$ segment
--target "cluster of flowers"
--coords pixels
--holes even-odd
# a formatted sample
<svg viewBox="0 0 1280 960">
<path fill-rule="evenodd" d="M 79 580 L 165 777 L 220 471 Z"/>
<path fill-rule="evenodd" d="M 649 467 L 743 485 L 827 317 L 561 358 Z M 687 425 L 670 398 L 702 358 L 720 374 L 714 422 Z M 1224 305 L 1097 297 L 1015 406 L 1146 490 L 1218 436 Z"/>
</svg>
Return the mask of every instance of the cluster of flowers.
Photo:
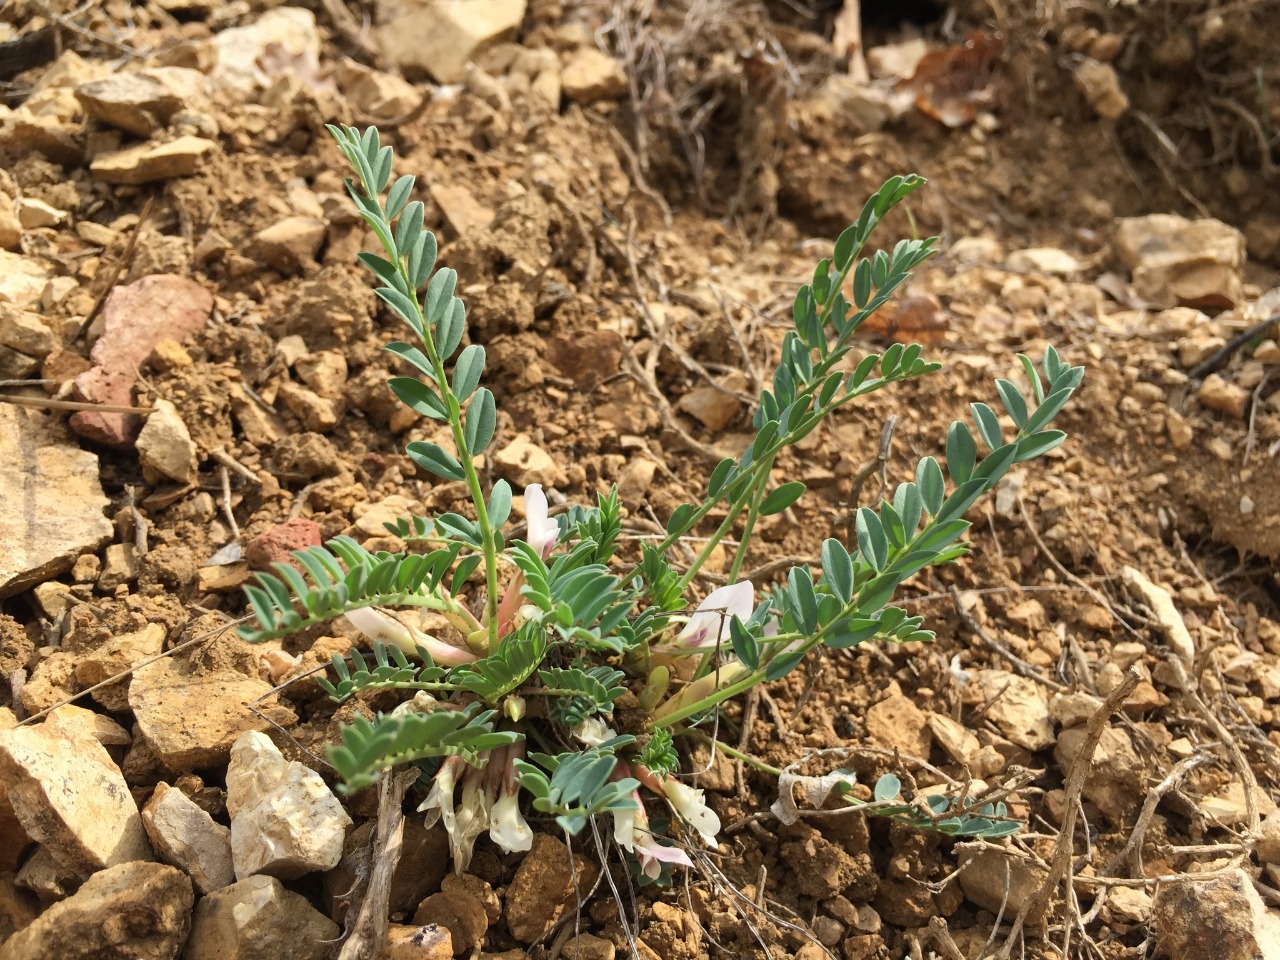
<svg viewBox="0 0 1280 960">
<path fill-rule="evenodd" d="M 533 834 L 519 807 L 520 782 L 515 762 L 525 757 L 523 741 L 485 753 L 469 763 L 457 756 L 445 757 L 419 810 L 426 813 L 426 826 L 442 823 L 448 835 L 456 871 L 462 872 L 469 865 L 476 839 L 487 830 L 495 844 L 507 853 L 529 851 Z M 747 621 L 754 609 L 754 590 L 747 580 L 716 589 L 692 612 L 677 637 L 654 652 L 658 659 L 674 662 L 679 658 L 716 653 L 729 642 L 729 624 L 735 616 Z M 612 779 L 632 778 L 667 803 L 674 815 L 714 850 L 718 845 L 719 819 L 706 803 L 703 792 L 669 775 L 658 775 L 641 764 L 619 760 Z M 479 659 L 473 650 L 435 637 L 383 611 L 368 607 L 346 613 L 347 619 L 369 638 L 412 652 L 420 646 L 441 666 L 458 666 Z M 684 848 L 662 842 L 652 832 L 642 796 L 634 791 L 635 809 L 614 813 L 614 840 L 635 857 L 645 875 L 656 880 L 664 864 L 693 866 Z M 540 484 L 525 487 L 526 542 L 546 560 L 556 545 L 560 528 L 549 515 L 549 504 Z M 735 658 L 727 658 L 708 675 L 689 684 L 659 709 L 672 709 L 712 693 L 717 687 L 741 678 L 748 669 Z M 499 635 L 506 635 L 520 621 L 523 574 L 517 574 L 505 591 L 499 609 Z M 601 717 L 590 717 L 572 730 L 574 737 L 588 747 L 602 745 L 617 735 Z M 438 708 L 433 698 L 420 694 L 407 709 Z"/>
</svg>

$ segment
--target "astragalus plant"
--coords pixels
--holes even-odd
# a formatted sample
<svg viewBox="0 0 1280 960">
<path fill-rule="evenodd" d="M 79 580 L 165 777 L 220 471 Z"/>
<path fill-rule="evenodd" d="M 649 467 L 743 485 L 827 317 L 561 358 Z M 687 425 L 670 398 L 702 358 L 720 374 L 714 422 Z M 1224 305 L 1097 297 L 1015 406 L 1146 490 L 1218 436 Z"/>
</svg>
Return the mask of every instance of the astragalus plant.
<svg viewBox="0 0 1280 960">
<path fill-rule="evenodd" d="M 802 564 L 762 590 L 740 576 L 757 521 L 787 509 L 805 493 L 804 483 L 775 480 L 775 459 L 837 409 L 896 382 L 936 372 L 917 345 L 897 345 L 847 364 L 857 329 L 931 252 L 933 240 L 901 240 L 890 251 L 860 256 L 869 236 L 888 211 L 924 183 L 916 176 L 894 177 L 875 194 L 798 293 L 771 387 L 759 395 L 751 444 L 713 469 L 701 502 L 682 505 L 667 520 L 665 538 L 620 557 L 621 511 L 616 491 L 554 517 L 538 484 L 523 490 L 524 538 L 507 538 L 514 492 L 503 479 L 486 489 L 475 463 L 495 435 L 495 396 L 481 384 L 486 350 L 462 343 L 467 324 L 453 269 L 436 267 L 437 245 L 409 175 L 392 180 L 393 153 L 375 129 L 329 128 L 357 175 L 350 192 L 383 252 L 359 256 L 379 282 L 377 293 L 413 335 L 386 347 L 416 373 L 388 381 L 397 398 L 420 414 L 447 426 L 449 443 L 410 442 L 406 452 L 425 471 L 468 488 L 470 511 L 404 519 L 391 528 L 411 546 L 407 553 L 371 552 L 345 536 L 295 554 L 297 566 L 280 563 L 247 591 L 255 621 L 241 630 L 250 641 L 278 638 L 342 615 L 371 639 L 372 656 L 335 657 L 327 691 L 339 702 L 370 691 L 403 691 L 400 707 L 347 726 L 328 758 L 348 790 L 368 786 L 393 767 L 415 764 L 430 783 L 420 808 L 448 830 L 456 869 L 466 868 L 475 841 L 484 831 L 506 852 L 529 849 L 529 810 L 573 835 L 601 815 L 643 880 L 666 881 L 673 865 L 690 865 L 696 844 L 717 845 L 720 821 L 682 771 L 686 746 L 708 740 L 722 705 L 759 684 L 784 677 L 818 646 L 845 649 L 869 642 L 930 640 L 921 620 L 890 604 L 900 584 L 925 568 L 963 555 L 964 513 L 1014 465 L 1038 457 L 1064 441 L 1050 425 L 1083 375 L 1047 349 L 1040 374 L 1026 357 L 1027 393 L 1005 380 L 995 385 L 1015 431 L 1008 436 L 991 406 L 972 405 L 978 441 L 963 422 L 952 423 L 946 442 L 946 471 L 930 456 L 880 505 L 856 511 L 856 543 L 825 540 L 819 573 Z M 1016 830 L 1000 804 L 977 809 L 946 796 L 902 797 L 896 776 L 878 782 L 866 810 L 950 833 L 996 836 Z M 694 585 L 704 564 L 722 543 L 733 545 L 727 583 L 694 603 Z M 703 534 L 693 563 L 678 563 L 672 548 L 698 528 Z M 434 611 L 451 629 L 424 633 L 420 611 Z"/>
</svg>

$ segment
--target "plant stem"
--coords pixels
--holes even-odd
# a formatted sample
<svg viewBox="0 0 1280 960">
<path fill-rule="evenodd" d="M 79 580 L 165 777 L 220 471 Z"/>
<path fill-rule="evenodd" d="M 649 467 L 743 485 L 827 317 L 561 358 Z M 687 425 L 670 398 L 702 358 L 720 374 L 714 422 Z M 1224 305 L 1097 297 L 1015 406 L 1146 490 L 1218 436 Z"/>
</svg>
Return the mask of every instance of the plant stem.
<svg viewBox="0 0 1280 960">
<path fill-rule="evenodd" d="M 749 544 L 771 474 L 776 454 L 765 457 L 763 471 L 752 491 L 742 534 L 739 539 L 739 543 L 727 577 L 728 583 L 736 583 L 746 556 Z"/>
<path fill-rule="evenodd" d="M 741 761 L 756 769 L 774 776 L 781 776 L 783 771 L 730 746 L 722 740 L 713 738 L 698 729 L 687 729 L 679 732 L 683 736 L 688 736 L 713 746 L 731 758 Z"/>
</svg>

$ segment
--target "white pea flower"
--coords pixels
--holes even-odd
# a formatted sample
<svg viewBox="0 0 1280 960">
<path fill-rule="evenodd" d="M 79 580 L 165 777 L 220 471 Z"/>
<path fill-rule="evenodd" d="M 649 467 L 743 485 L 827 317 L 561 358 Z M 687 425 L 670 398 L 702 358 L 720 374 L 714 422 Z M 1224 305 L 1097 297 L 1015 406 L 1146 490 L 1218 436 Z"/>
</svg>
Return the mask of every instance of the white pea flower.
<svg viewBox="0 0 1280 960">
<path fill-rule="evenodd" d="M 607 723 L 598 716 L 590 716 L 571 729 L 573 736 L 588 747 L 599 746 L 618 736 Z"/>
<path fill-rule="evenodd" d="M 638 809 L 614 812 L 615 829 L 614 834 L 615 841 L 624 848 L 635 855 L 643 873 L 652 880 L 660 876 L 663 862 L 692 868 L 693 864 L 685 851 L 679 847 L 660 844 L 650 831 L 648 819 L 638 792 L 632 794 Z"/>
<path fill-rule="evenodd" d="M 527 525 L 526 542 L 545 560 L 554 547 L 559 535 L 558 524 L 548 516 L 549 504 L 540 484 L 526 485 L 524 492 L 525 510 Z"/>
<path fill-rule="evenodd" d="M 698 606 L 676 638 L 676 646 L 691 648 L 716 647 L 730 638 L 730 624 L 735 616 L 745 622 L 750 618 L 754 608 L 754 592 L 751 582 L 745 580 L 718 588 L 710 593 Z"/>
<path fill-rule="evenodd" d="M 490 812 L 490 838 L 507 853 L 528 851 L 532 845 L 533 834 L 530 827 L 520 811 L 518 792 L 504 792 L 493 805 Z"/>
<path fill-rule="evenodd" d="M 674 813 L 699 833 L 708 846 L 714 849 L 718 847 L 717 834 L 721 827 L 720 819 L 706 804 L 703 790 L 690 787 L 672 778 L 667 778 L 663 784 L 663 791 Z"/>
<path fill-rule="evenodd" d="M 349 611 L 345 615 L 350 623 L 372 640 L 393 645 L 409 654 L 415 654 L 417 645 L 426 649 L 434 662 L 443 666 L 455 666 L 476 661 L 476 655 L 467 650 L 442 641 L 370 606 Z"/>
</svg>

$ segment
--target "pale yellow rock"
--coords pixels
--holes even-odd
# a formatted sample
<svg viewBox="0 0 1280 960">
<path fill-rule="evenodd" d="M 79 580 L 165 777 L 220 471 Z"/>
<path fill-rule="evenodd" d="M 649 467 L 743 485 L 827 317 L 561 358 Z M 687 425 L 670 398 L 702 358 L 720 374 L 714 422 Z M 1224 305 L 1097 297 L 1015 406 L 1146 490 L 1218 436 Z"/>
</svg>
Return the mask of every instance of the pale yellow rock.
<svg viewBox="0 0 1280 960">
<path fill-rule="evenodd" d="M 428 93 L 415 87 L 402 78 L 370 68 L 349 59 L 343 59 L 335 74 L 335 80 L 350 104 L 364 115 L 376 121 L 396 118 L 410 113 Z"/>
<path fill-rule="evenodd" d="M 286 879 L 332 869 L 341 859 L 346 830 L 353 822 L 319 774 L 296 761 L 286 761 L 269 737 L 256 731 L 244 734 L 234 743 L 227 772 L 227 809 L 231 816 L 231 848 L 237 878 L 242 879 L 259 873 Z"/>
<path fill-rule="evenodd" d="M 306 430 L 317 433 L 326 433 L 334 428 L 338 421 L 339 410 L 334 401 L 320 396 L 313 391 L 291 381 L 284 381 L 280 386 L 277 395 L 278 401 L 301 421 Z"/>
<path fill-rule="evenodd" d="M 1034 752 L 1052 745 L 1054 741 L 1053 727 L 1050 721 L 1049 704 L 1043 688 L 1033 680 L 1000 670 L 984 670 L 979 673 L 977 679 L 984 696 L 991 704 L 986 716 L 994 722 L 1006 738 L 1017 745 Z"/>
<path fill-rule="evenodd" d="M 0 303 L 8 303 L 20 309 L 32 307 L 38 303 L 50 279 L 49 271 L 34 259 L 0 249 Z"/>
<path fill-rule="evenodd" d="M 177 957 L 187 937 L 193 894 L 190 880 L 175 868 L 159 863 L 131 862 L 115 865 L 94 875 L 70 897 L 49 907 L 38 919 L 3 944 L 4 960 L 51 960 L 99 958 L 115 960 L 146 960 Z"/>
<path fill-rule="evenodd" d="M 464 79 L 466 62 L 476 59 L 483 50 L 515 35 L 524 18 L 527 0 L 381 0 L 376 4 L 379 36 L 383 53 L 408 75 L 427 75 L 440 83 L 458 83 Z"/>
<path fill-rule="evenodd" d="M 180 484 L 189 484 L 197 478 L 197 448 L 186 425 L 171 402 L 163 399 L 153 402 L 153 409 L 137 438 L 136 447 L 145 476 L 152 481 L 161 478 L 168 478 Z"/>
<path fill-rule="evenodd" d="M 163 782 L 157 784 L 151 798 L 141 812 L 143 824 L 154 849 L 160 859 L 180 869 L 190 877 L 203 894 L 207 894 L 232 884 L 235 880 L 230 841 L 230 830 L 214 820 L 181 791 Z"/>
<path fill-rule="evenodd" d="M 106 183 L 126 185 L 135 185 L 189 176 L 195 173 L 202 158 L 218 147 L 214 141 L 194 136 L 183 136 L 167 143 L 157 144 L 149 142 L 101 154 L 90 165 L 91 174 Z"/>
<path fill-rule="evenodd" d="M 1242 270 L 1245 258 L 1245 238 L 1238 230 L 1215 219 L 1190 220 L 1170 213 L 1118 220 L 1115 241 L 1116 252 L 1132 272 L 1133 286 L 1138 296 L 1157 307 L 1170 307 L 1180 304 L 1196 307 L 1232 307 L 1243 300 Z"/>
<path fill-rule="evenodd" d="M 111 865 L 153 859 L 135 803 L 121 773 L 101 743 L 74 724 L 45 723 L 0 731 L 0 780 L 7 785 L 7 798 L 28 837 L 42 844 L 58 865 L 83 879 Z"/>
<path fill-rule="evenodd" d="M 1006 259 L 1006 266 L 1018 272 L 1064 275 L 1075 273 L 1081 270 L 1081 264 L 1074 256 L 1067 252 L 1056 248 L 1031 248 L 1011 252 Z"/>
<path fill-rule="evenodd" d="M 520 434 L 494 455 L 494 462 L 502 476 L 506 477 L 518 490 L 530 484 L 540 483 L 545 489 L 564 482 L 564 473 L 549 454 L 531 442 L 527 436 Z"/>
<path fill-rule="evenodd" d="M 897 748 L 904 755 L 927 759 L 931 743 L 931 735 L 926 716 L 913 701 L 899 693 L 892 695 L 869 708 L 866 717 L 867 733 L 882 746 L 890 749 Z"/>
<path fill-rule="evenodd" d="M 46 414 L 10 405 L 0 405 L 0 510 L 0 599 L 67 572 L 81 553 L 95 551 L 113 535 L 113 527 L 102 511 L 109 502 L 102 490 L 98 476 L 98 457 L 67 441 L 61 426 Z"/>
<path fill-rule="evenodd" d="M 265 682 L 230 671 L 202 672 L 192 666 L 169 659 L 161 659 L 135 670 L 130 682 L 129 704 L 142 735 L 161 762 L 175 773 L 218 766 L 227 762 L 232 744 L 244 731 L 268 728 L 273 720 L 287 726 L 297 721 L 291 710 L 268 701 L 257 708 L 267 719 L 248 710 L 245 705 L 271 692 L 271 686 Z"/>
<path fill-rule="evenodd" d="M 562 69 L 560 77 L 563 94 L 576 103 L 585 104 L 620 98 L 627 92 L 629 82 L 620 62 L 613 57 L 594 47 L 583 47 L 574 53 Z"/>
<path fill-rule="evenodd" d="M 209 74 L 216 87 L 229 89 L 243 96 L 252 93 L 256 88 L 270 84 L 273 78 L 262 66 L 264 56 L 270 48 L 275 48 L 277 56 L 291 62 L 318 63 L 321 50 L 321 40 L 314 13 L 304 8 L 286 6 L 269 10 L 246 25 L 222 30 L 211 40 L 215 59 Z"/>
<path fill-rule="evenodd" d="M 67 218 L 67 212 L 59 209 L 39 199 L 23 197 L 16 205 L 18 220 L 23 228 L 29 230 L 55 226 Z"/>
<path fill-rule="evenodd" d="M 78 659 L 75 668 L 76 679 L 82 688 L 88 688 L 126 672 L 135 665 L 161 652 L 166 635 L 165 627 L 153 622 L 140 630 L 116 637 Z M 118 712 L 127 710 L 130 679 L 126 677 L 93 692 L 94 699 L 110 710 Z"/>
<path fill-rule="evenodd" d="M 934 739 L 953 760 L 961 764 L 971 765 L 981 748 L 978 738 L 962 724 L 950 717 L 930 712 L 927 718 L 927 722 Z"/>
<path fill-rule="evenodd" d="M 312 907 L 304 897 L 285 889 L 278 879 L 256 875 L 204 896 L 197 905 L 192 919 L 191 932 L 183 960 L 257 960 L 286 957 L 290 960 L 326 960 L 340 932 L 338 925 Z"/>
<path fill-rule="evenodd" d="M 960 884 L 967 900 L 995 914 L 1002 909 L 1007 913 L 1016 914 L 1045 880 L 1046 870 L 1019 858 L 994 849 L 978 852 L 967 852 L 960 861 L 964 868 L 959 875 Z"/>
<path fill-rule="evenodd" d="M 53 333 L 48 326 L 37 314 L 19 309 L 11 304 L 0 302 L 0 344 L 31 357 L 42 359 L 48 356 L 57 344 Z"/>
<path fill-rule="evenodd" d="M 254 239 L 253 249 L 269 266 L 282 273 L 297 273 L 315 262 L 315 257 L 326 235 L 327 225 L 323 219 L 306 216 L 294 216 L 286 218 L 259 232 Z"/>
</svg>

